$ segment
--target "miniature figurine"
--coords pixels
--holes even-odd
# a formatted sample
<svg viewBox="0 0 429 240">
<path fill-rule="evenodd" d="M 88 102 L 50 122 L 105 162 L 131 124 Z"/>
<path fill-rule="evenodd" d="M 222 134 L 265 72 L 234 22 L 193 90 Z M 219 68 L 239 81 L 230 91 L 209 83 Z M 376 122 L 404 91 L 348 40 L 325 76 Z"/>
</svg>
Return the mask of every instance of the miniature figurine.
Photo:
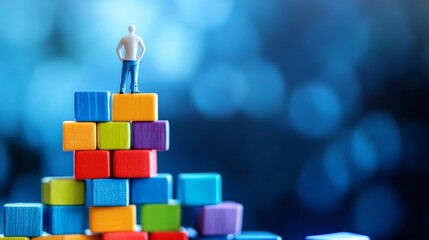
<svg viewBox="0 0 429 240">
<path fill-rule="evenodd" d="M 131 80 L 130 89 L 132 93 L 139 93 L 138 86 L 138 72 L 139 62 L 143 56 L 146 50 L 145 46 L 141 37 L 135 34 L 136 27 L 133 24 L 128 27 L 129 34 L 121 38 L 117 47 L 116 51 L 119 58 L 123 63 L 122 69 L 120 90 L 119 93 L 121 94 L 125 93 L 127 76 L 130 74 Z M 121 49 L 123 45 L 125 52 L 125 57 L 122 56 Z M 141 49 L 140 55 L 137 55 L 138 51 L 138 45 Z"/>
</svg>

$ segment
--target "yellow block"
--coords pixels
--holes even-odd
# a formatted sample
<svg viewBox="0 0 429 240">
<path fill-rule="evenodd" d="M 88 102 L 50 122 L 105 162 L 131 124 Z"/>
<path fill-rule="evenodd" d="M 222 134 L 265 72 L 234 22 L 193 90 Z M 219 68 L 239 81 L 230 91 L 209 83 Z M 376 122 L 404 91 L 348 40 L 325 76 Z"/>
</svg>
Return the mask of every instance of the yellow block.
<svg viewBox="0 0 429 240">
<path fill-rule="evenodd" d="M 0 236 L 0 239 L 9 240 L 30 240 L 30 238 L 26 237 L 5 237 L 2 233 Z"/>
<path fill-rule="evenodd" d="M 42 185 L 42 203 L 50 205 L 81 205 L 85 204 L 85 185 L 84 181 L 76 180 L 70 177 L 46 177 L 41 179 Z"/>
<path fill-rule="evenodd" d="M 99 235 L 94 235 L 88 236 L 90 235 L 76 234 L 73 234 L 69 235 L 50 235 L 39 237 L 33 238 L 31 239 L 38 240 L 78 240 L 101 240 L 101 236 Z"/>
<path fill-rule="evenodd" d="M 112 94 L 112 121 L 158 121 L 158 95 L 155 93 L 147 93 L 145 94 Z"/>
<path fill-rule="evenodd" d="M 132 231 L 135 229 L 136 221 L 136 209 L 135 205 L 128 205 L 130 206 L 118 207 L 90 207 L 89 212 L 89 219 L 90 231 L 94 233 L 108 232 L 127 231 Z"/>
<path fill-rule="evenodd" d="M 64 121 L 63 124 L 63 151 L 86 150 L 96 150 L 96 122 L 82 122 Z"/>
</svg>

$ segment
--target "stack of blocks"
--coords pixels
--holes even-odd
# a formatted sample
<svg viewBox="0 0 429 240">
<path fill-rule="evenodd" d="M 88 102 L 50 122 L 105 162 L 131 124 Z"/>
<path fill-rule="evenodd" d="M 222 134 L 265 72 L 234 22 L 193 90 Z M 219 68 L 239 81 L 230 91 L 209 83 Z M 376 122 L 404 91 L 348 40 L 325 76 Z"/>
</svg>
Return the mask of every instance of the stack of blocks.
<svg viewBox="0 0 429 240">
<path fill-rule="evenodd" d="M 222 185 L 221 176 L 216 173 L 179 173 L 177 185 L 177 199 L 173 199 L 173 182 L 171 174 L 157 173 L 157 152 L 169 150 L 169 121 L 158 121 L 158 95 L 153 93 L 141 94 L 112 94 L 106 92 L 75 92 L 75 121 L 67 121 L 63 123 L 63 151 L 73 151 L 74 169 L 74 177 L 46 177 L 41 180 L 42 190 L 42 203 L 16 203 L 4 205 L 4 238 L 15 239 L 38 239 L 55 240 L 63 239 L 114 240 L 118 239 L 139 240 L 185 240 L 190 237 L 187 230 L 182 227 L 182 206 L 186 209 L 191 209 L 191 227 L 196 228 L 198 235 L 192 236 L 198 239 L 276 239 L 282 239 L 274 234 L 257 232 L 241 232 L 242 225 L 243 205 L 228 201 L 222 202 Z M 136 215 L 140 215 L 139 222 Z M 141 221 L 141 226 L 136 224 Z"/>
</svg>

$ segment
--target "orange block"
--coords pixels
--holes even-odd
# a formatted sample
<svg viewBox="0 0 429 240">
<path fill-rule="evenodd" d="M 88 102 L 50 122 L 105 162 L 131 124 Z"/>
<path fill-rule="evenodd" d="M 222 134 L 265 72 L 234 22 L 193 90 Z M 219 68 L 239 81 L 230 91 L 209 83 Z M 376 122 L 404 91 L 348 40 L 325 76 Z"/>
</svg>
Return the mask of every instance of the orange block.
<svg viewBox="0 0 429 240">
<path fill-rule="evenodd" d="M 112 121 L 154 121 L 158 120 L 158 95 L 155 93 L 147 93 L 143 94 L 112 94 Z"/>
<path fill-rule="evenodd" d="M 82 122 L 65 121 L 63 124 L 63 151 L 86 150 L 95 150 L 97 145 L 96 130 L 96 122 Z"/>
<path fill-rule="evenodd" d="M 33 238 L 31 239 L 38 240 L 101 240 L 101 235 L 89 235 L 77 234 L 74 234 L 70 235 L 50 235 L 39 237 Z"/>
<path fill-rule="evenodd" d="M 89 212 L 89 219 L 90 231 L 94 233 L 108 232 L 129 231 L 133 231 L 135 227 L 136 223 L 136 209 L 135 205 L 128 205 L 130 206 L 118 207 L 90 207 Z"/>
</svg>

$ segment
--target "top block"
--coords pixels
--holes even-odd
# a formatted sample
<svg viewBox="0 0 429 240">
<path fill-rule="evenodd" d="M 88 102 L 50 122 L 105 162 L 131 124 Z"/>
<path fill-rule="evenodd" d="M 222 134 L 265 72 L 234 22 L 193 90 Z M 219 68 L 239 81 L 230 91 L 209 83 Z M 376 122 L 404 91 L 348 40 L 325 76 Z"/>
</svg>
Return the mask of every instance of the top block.
<svg viewBox="0 0 429 240">
<path fill-rule="evenodd" d="M 112 121 L 154 121 L 158 120 L 158 95 L 155 93 L 147 93 L 145 94 L 113 94 L 112 103 Z"/>
<path fill-rule="evenodd" d="M 75 107 L 75 117 L 76 121 L 88 121 L 95 122 L 106 121 L 110 121 L 110 95 L 111 95 L 109 91 L 102 91 L 100 92 L 75 92 L 74 98 L 75 102 L 74 109 Z"/>
</svg>

